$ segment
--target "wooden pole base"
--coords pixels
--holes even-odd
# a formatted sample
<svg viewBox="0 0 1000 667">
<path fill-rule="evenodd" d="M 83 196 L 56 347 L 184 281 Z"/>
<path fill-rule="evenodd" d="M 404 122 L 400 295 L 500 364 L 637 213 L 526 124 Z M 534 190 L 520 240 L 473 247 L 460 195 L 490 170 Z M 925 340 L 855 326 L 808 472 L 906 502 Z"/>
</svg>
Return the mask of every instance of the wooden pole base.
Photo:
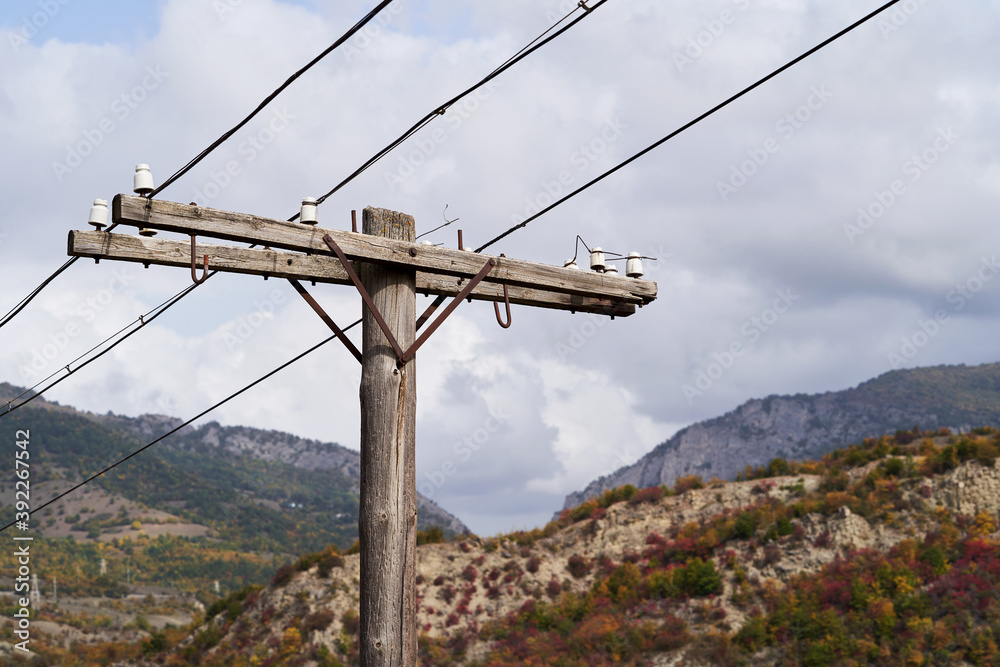
<svg viewBox="0 0 1000 667">
<path fill-rule="evenodd" d="M 360 657 L 362 667 L 404 666 L 415 667 L 417 659 L 415 574 L 417 508 L 415 482 L 415 440 L 416 364 L 414 359 L 402 366 L 371 312 L 363 310 L 362 378 L 360 388 L 361 412 L 361 490 L 359 524 L 361 564 L 360 631 Z M 359 276 L 400 346 L 408 347 L 415 338 L 416 302 L 416 270 L 401 270 L 368 263 L 359 264 Z M 363 213 L 363 233 L 412 243 L 415 234 L 413 217 L 381 209 L 366 208 Z"/>
</svg>

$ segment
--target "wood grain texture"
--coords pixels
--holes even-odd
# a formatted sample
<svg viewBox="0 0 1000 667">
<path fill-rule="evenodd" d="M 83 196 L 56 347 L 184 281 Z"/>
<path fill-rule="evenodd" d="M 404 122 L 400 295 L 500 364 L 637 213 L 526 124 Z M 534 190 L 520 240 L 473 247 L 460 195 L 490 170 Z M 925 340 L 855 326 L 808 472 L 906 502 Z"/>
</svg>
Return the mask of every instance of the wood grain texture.
<svg viewBox="0 0 1000 667">
<path fill-rule="evenodd" d="M 359 260 L 440 275 L 472 278 L 490 256 L 447 248 L 422 245 L 389 237 L 359 234 L 244 214 L 119 194 L 113 200 L 112 215 L 115 223 L 269 246 L 268 247 L 330 255 L 321 238 L 329 233 L 350 260 Z M 498 264 L 485 280 L 489 282 L 506 282 L 511 286 L 519 286 L 591 297 L 611 298 L 634 304 L 646 304 L 656 299 L 657 287 L 654 282 L 498 257 Z"/>
<path fill-rule="evenodd" d="M 416 666 L 417 657 L 416 594 L 415 574 L 417 510 L 415 476 L 416 360 L 400 366 L 393 350 L 372 314 L 365 308 L 362 321 L 361 436 L 361 476 L 359 530 L 361 562 L 360 625 L 360 656 L 362 666 Z M 415 271 L 363 262 L 358 275 L 398 343 L 406 350 L 415 338 Z M 364 233 L 411 241 L 414 236 L 414 218 L 382 209 L 366 208 L 363 213 Z"/>
<path fill-rule="evenodd" d="M 328 255 L 315 255 L 204 243 L 200 240 L 196 243 L 199 271 L 204 254 L 210 255 L 210 269 L 236 273 L 341 285 L 350 285 L 349 280 L 340 262 Z M 70 231 L 68 242 L 68 255 L 185 268 L 190 267 L 190 242 L 93 231 Z M 625 317 L 635 313 L 636 305 L 607 297 L 592 297 L 527 287 L 513 286 L 508 289 L 511 304 Z M 417 272 L 416 289 L 418 294 L 456 296 L 466 281 L 458 277 Z M 492 302 L 503 300 L 503 284 L 482 282 L 472 292 L 472 299 Z"/>
</svg>

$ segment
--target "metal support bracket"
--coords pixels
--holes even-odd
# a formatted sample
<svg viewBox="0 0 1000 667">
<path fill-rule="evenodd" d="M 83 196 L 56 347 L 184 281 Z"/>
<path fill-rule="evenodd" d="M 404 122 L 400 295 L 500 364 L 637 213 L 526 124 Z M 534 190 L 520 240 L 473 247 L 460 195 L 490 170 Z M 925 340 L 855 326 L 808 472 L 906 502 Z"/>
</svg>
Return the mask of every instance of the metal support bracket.
<svg viewBox="0 0 1000 667">
<path fill-rule="evenodd" d="M 344 253 L 336 243 L 329 235 L 324 235 L 323 240 L 341 262 L 348 276 L 359 292 L 365 304 L 375 319 L 397 356 L 401 364 L 405 364 L 415 356 L 416 352 L 429 338 L 433 333 L 454 310 L 490 272 L 497 264 L 496 258 L 490 258 L 477 275 L 470 280 L 459 294 L 455 296 L 438 318 L 434 320 L 423 334 L 404 352 L 399 345 Z"/>
<path fill-rule="evenodd" d="M 338 338 L 360 363 L 362 360 L 362 354 L 347 336 L 345 332 L 333 321 L 322 308 L 301 284 L 297 279 L 289 279 L 290 283 L 334 333 Z"/>
<path fill-rule="evenodd" d="M 199 278 L 196 271 L 196 252 L 195 245 L 196 235 L 190 235 L 191 243 L 191 273 L 192 279 L 195 285 L 199 285 L 207 280 L 208 276 L 209 262 L 209 256 L 206 254 L 203 261 L 202 277 Z"/>
</svg>

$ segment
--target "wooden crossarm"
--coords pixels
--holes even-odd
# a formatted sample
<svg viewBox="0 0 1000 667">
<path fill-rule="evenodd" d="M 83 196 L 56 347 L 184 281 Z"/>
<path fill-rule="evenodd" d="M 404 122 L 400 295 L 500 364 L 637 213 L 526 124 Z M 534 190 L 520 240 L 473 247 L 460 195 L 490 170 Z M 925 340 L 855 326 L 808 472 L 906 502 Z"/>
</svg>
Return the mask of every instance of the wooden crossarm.
<svg viewBox="0 0 1000 667">
<path fill-rule="evenodd" d="M 411 269 L 443 277 L 473 278 L 490 256 L 447 248 L 430 246 L 244 214 L 120 194 L 114 198 L 112 214 L 115 223 L 214 238 L 329 256 L 330 252 L 321 239 L 329 233 L 349 259 Z M 498 257 L 498 264 L 485 279 L 486 284 L 506 283 L 510 286 L 596 298 L 637 305 L 649 303 L 656 298 L 657 288 L 655 282 Z"/>
<path fill-rule="evenodd" d="M 209 270 L 342 285 L 351 284 L 340 262 L 328 255 L 305 254 L 204 243 L 199 240 L 196 244 L 199 268 L 203 255 L 209 255 Z M 190 242 L 92 231 L 70 231 L 68 242 L 68 254 L 72 256 L 123 261 L 153 265 L 188 268 L 191 261 Z M 523 287 L 509 287 L 510 300 L 512 304 L 625 317 L 635 313 L 636 305 L 606 297 L 590 297 Z M 416 283 L 418 293 L 455 297 L 462 289 L 466 281 L 452 276 L 438 275 L 417 271 Z M 470 296 L 473 300 L 503 301 L 503 286 L 499 283 L 480 282 Z"/>
</svg>

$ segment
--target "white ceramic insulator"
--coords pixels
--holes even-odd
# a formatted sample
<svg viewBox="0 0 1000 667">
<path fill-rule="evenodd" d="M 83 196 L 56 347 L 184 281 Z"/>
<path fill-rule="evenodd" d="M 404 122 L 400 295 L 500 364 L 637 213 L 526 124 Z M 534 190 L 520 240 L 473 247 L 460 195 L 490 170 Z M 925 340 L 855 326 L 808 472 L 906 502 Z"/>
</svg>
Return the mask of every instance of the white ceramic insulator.
<svg viewBox="0 0 1000 667">
<path fill-rule="evenodd" d="M 108 202 L 102 199 L 95 199 L 90 210 L 89 219 L 89 224 L 93 225 L 99 230 L 108 224 L 109 217 Z"/>
<path fill-rule="evenodd" d="M 631 278 L 641 278 L 643 275 L 642 261 L 638 252 L 630 252 L 626 265 L 626 275 Z"/>
<path fill-rule="evenodd" d="M 154 190 L 154 182 L 150 170 L 149 165 L 145 164 L 139 164 L 135 166 L 134 183 L 134 192 L 141 195 L 148 194 Z"/>
<path fill-rule="evenodd" d="M 592 250 L 590 262 L 592 271 L 603 271 L 606 265 L 604 254 L 601 247 L 596 247 Z"/>
<path fill-rule="evenodd" d="M 318 223 L 318 207 L 316 198 L 307 197 L 302 200 L 300 212 L 299 222 L 303 224 L 314 225 Z"/>
</svg>

